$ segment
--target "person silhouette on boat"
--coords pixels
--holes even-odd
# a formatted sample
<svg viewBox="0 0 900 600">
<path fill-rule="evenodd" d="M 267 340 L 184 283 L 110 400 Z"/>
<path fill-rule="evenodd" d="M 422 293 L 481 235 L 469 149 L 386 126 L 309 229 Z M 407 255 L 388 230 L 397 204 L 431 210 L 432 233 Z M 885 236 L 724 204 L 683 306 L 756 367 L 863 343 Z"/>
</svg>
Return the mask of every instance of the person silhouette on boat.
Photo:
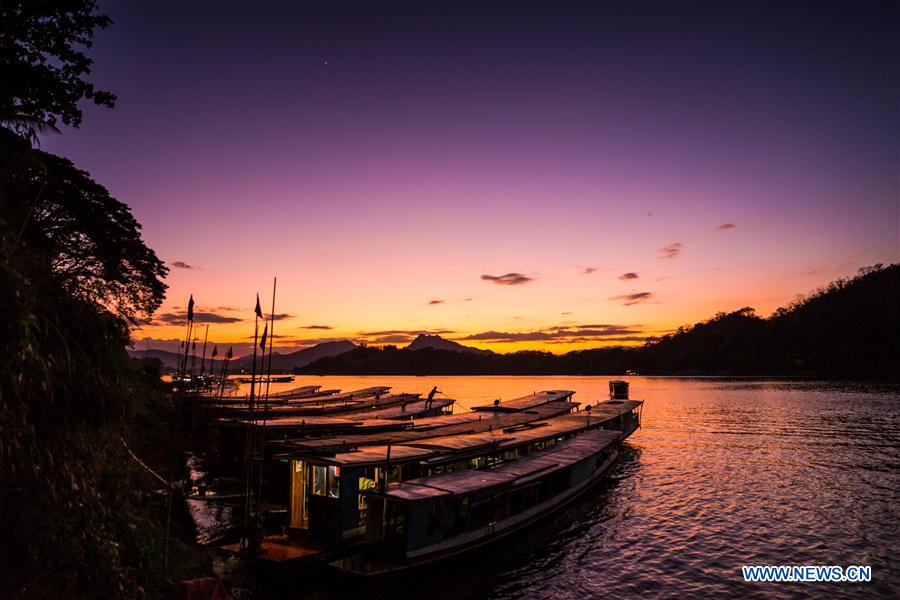
<svg viewBox="0 0 900 600">
<path fill-rule="evenodd" d="M 438 390 L 436 386 L 434 386 L 427 396 L 426 405 L 426 409 L 430 409 L 434 400 L 434 396 L 438 393 L 443 393 Z"/>
</svg>

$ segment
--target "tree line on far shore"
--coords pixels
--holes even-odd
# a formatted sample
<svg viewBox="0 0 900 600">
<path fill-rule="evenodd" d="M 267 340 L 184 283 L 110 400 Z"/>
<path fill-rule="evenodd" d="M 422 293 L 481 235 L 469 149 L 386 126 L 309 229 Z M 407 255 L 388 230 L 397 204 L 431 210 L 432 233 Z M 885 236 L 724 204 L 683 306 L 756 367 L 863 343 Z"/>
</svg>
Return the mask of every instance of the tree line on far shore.
<svg viewBox="0 0 900 600">
<path fill-rule="evenodd" d="M 632 370 L 642 375 L 807 376 L 834 378 L 896 378 L 899 361 L 900 310 L 897 300 L 900 295 L 900 264 L 865 267 L 853 278 L 836 280 L 812 294 L 776 311 L 767 318 L 761 317 L 750 307 L 718 314 L 706 321 L 681 328 L 669 335 L 649 339 L 641 347 L 609 347 L 569 352 L 561 355 L 537 351 L 524 351 L 506 354 L 481 354 L 428 348 L 410 351 L 393 346 L 361 347 L 341 355 L 324 358 L 295 371 L 304 374 L 379 375 L 620 375 Z"/>
</svg>

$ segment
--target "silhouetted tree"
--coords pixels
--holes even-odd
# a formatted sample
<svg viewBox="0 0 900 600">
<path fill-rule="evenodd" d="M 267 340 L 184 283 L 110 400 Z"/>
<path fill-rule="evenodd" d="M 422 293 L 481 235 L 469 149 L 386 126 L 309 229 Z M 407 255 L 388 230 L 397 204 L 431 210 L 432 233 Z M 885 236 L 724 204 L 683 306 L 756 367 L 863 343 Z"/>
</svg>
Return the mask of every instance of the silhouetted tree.
<svg viewBox="0 0 900 600">
<path fill-rule="evenodd" d="M 83 118 L 78 103 L 85 98 L 98 105 L 112 107 L 116 96 L 97 89 L 83 77 L 89 73 L 92 62 L 83 51 L 91 46 L 94 29 L 107 27 L 111 22 L 107 16 L 97 14 L 95 0 L 4 0 L 0 5 L 0 82 L 0 123 L 33 141 L 39 132 L 56 128 L 58 122 L 77 127 Z"/>
</svg>

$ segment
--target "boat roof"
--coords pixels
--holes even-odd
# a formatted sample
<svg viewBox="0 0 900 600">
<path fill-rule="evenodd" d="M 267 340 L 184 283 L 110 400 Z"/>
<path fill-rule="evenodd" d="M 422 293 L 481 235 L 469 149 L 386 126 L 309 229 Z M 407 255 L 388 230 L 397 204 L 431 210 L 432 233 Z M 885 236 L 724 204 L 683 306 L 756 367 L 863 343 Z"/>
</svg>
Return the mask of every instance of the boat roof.
<svg viewBox="0 0 900 600">
<path fill-rule="evenodd" d="M 573 434 L 579 434 L 589 428 L 618 417 L 618 413 L 605 411 L 593 412 L 581 411 L 577 413 L 561 415 L 504 429 L 451 435 L 435 436 L 392 444 L 393 449 L 408 448 L 418 448 L 422 453 L 392 454 L 392 459 L 401 462 L 414 459 L 428 465 L 435 465 L 459 460 L 491 449 L 500 451 Z M 355 466 L 369 464 L 369 460 L 358 460 L 360 455 L 371 450 L 386 458 L 386 444 L 360 447 L 357 451 L 342 451 L 330 457 L 309 457 L 310 463 Z M 386 431 L 383 436 L 397 438 L 413 432 L 409 429 L 400 431 Z M 619 431 L 611 431 L 616 437 L 622 436 Z"/>
<path fill-rule="evenodd" d="M 529 410 L 507 413 L 470 412 L 408 421 L 409 428 L 402 431 L 382 432 L 378 433 L 338 435 L 318 438 L 304 438 L 276 442 L 285 448 L 290 455 L 307 455 L 319 453 L 345 452 L 353 448 L 376 445 L 399 444 L 443 436 L 472 434 L 504 429 L 570 412 L 579 403 L 567 402 L 552 402 Z"/>
<path fill-rule="evenodd" d="M 503 402 L 499 400 L 495 403 L 484 405 L 478 405 L 470 408 L 474 411 L 520 411 L 546 404 L 551 402 L 565 400 L 571 397 L 576 392 L 569 390 L 543 390 L 545 391 L 535 392 L 529 395 Z"/>
<path fill-rule="evenodd" d="M 491 470 L 466 469 L 407 481 L 377 493 L 389 499 L 410 502 L 442 496 L 457 496 L 492 491 L 498 488 L 524 484 L 543 476 L 548 473 L 570 466 L 594 455 L 617 442 L 620 434 L 615 431 L 593 430 L 579 435 L 561 444 L 556 448 L 514 461 L 506 465 Z"/>
</svg>

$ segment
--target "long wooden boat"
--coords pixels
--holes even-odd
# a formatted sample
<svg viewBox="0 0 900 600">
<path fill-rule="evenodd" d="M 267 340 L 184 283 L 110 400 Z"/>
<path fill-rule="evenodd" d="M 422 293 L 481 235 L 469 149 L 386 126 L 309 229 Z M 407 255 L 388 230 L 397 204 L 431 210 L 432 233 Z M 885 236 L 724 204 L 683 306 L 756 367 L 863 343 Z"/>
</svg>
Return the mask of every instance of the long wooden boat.
<svg viewBox="0 0 900 600">
<path fill-rule="evenodd" d="M 620 435 L 614 431 L 595 430 L 580 434 L 554 448 L 491 470 L 459 470 L 366 491 L 369 508 L 365 551 L 333 562 L 338 569 L 362 575 L 378 575 L 442 560 L 499 540 L 561 509 L 601 480 L 617 458 Z"/>
<path fill-rule="evenodd" d="M 333 560 L 364 543 L 369 518 L 368 493 L 384 481 L 389 489 L 409 481 L 458 471 L 491 470 L 549 451 L 584 432 L 604 431 L 622 441 L 640 426 L 641 401 L 613 400 L 583 406 L 570 400 L 574 391 L 552 390 L 497 404 L 486 405 L 475 411 L 400 421 L 392 414 L 403 407 L 392 407 L 338 414 L 279 419 L 286 427 L 283 434 L 278 427 L 269 431 L 266 445 L 277 469 L 269 474 L 276 480 L 284 476 L 288 483 L 287 535 L 266 537 L 259 558 L 269 561 L 317 558 Z M 297 420 L 306 421 L 304 429 L 289 429 Z"/>
<path fill-rule="evenodd" d="M 265 376 L 258 376 L 254 379 L 256 383 L 266 383 L 267 381 L 270 383 L 285 383 L 295 381 L 295 375 L 273 375 L 267 379 Z M 253 376 L 239 376 L 235 378 L 241 383 L 250 383 L 254 381 Z"/>
</svg>

